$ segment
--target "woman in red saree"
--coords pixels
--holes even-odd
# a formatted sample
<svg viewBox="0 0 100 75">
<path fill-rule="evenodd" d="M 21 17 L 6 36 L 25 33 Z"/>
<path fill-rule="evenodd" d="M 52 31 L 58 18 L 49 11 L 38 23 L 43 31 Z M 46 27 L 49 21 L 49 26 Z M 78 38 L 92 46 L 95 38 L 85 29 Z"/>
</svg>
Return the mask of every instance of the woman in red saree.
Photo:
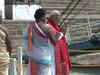
<svg viewBox="0 0 100 75">
<path fill-rule="evenodd" d="M 56 45 L 55 49 L 56 63 L 56 75 L 69 75 L 70 73 L 70 69 L 71 71 L 72 67 L 69 57 L 68 48 L 65 36 L 62 36 L 64 37 L 60 40 L 59 41 Z M 62 32 L 62 30 L 64 34 L 65 32 L 65 31 L 59 27 L 57 23 L 61 20 L 60 19 L 61 15 L 59 11 L 55 10 L 53 11 L 52 11 L 49 18 L 48 19 L 48 24 L 52 26 L 56 31 L 57 32 Z"/>
</svg>

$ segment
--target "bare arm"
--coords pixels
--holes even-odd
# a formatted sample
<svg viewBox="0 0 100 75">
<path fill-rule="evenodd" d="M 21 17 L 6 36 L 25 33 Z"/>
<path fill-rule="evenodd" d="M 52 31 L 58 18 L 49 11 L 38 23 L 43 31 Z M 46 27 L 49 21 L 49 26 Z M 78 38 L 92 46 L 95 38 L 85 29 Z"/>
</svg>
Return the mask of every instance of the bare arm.
<svg viewBox="0 0 100 75">
<path fill-rule="evenodd" d="M 55 36 L 52 28 L 48 26 L 46 26 L 41 29 L 46 33 L 47 36 L 54 45 L 56 45 L 56 44 L 60 39 L 59 40 L 60 34 L 59 32 L 55 34 L 57 35 Z"/>
<path fill-rule="evenodd" d="M 52 29 L 50 28 L 48 28 L 47 33 L 47 35 L 51 42 L 52 42 L 55 46 L 58 41 L 56 36 L 55 38 L 55 36 Z"/>
</svg>

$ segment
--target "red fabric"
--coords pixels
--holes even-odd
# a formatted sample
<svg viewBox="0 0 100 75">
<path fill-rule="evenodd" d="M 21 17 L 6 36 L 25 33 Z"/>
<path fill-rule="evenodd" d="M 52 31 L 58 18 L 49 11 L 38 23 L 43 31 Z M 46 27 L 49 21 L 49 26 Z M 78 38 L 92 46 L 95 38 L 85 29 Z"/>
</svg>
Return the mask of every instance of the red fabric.
<svg viewBox="0 0 100 75">
<path fill-rule="evenodd" d="M 28 46 L 29 50 L 32 50 L 32 26 L 31 26 L 28 31 L 28 35 L 29 33 L 28 37 L 29 35 Z"/>
<path fill-rule="evenodd" d="M 30 61 L 30 73 L 31 75 L 35 74 L 33 75 L 38 75 L 38 69 L 37 71 L 38 67 L 38 64 L 35 62 L 31 60 Z"/>
<path fill-rule="evenodd" d="M 33 28 L 35 32 L 41 37 L 45 38 L 45 36 L 39 31 L 35 25 L 35 22 L 33 22 L 28 31 L 29 36 L 28 45 L 29 50 L 32 50 L 32 30 Z"/>
<path fill-rule="evenodd" d="M 55 49 L 56 61 L 56 75 L 69 75 L 69 71 L 72 69 L 71 64 L 69 58 L 68 49 L 65 37 L 63 37 L 57 44 L 55 48 L 56 50 Z M 30 62 L 31 68 L 30 66 L 31 70 L 31 75 L 34 75 L 32 74 L 37 75 L 38 75 L 38 71 L 37 68 L 38 66 L 35 62 L 31 61 Z M 60 31 L 60 28 L 58 26 L 57 27 L 53 21 L 49 20 L 48 22 L 53 28 L 55 33 L 58 31 Z M 61 64 L 65 61 L 67 64 Z M 41 35 L 39 33 L 37 32 L 38 36 L 39 35 Z M 36 28 L 36 32 L 37 30 Z M 42 36 L 40 36 L 40 37 L 41 37 Z"/>
<path fill-rule="evenodd" d="M 56 61 L 56 75 L 69 75 L 69 71 L 73 68 L 72 67 L 69 57 L 68 48 L 67 44 L 66 39 L 64 36 L 57 44 L 55 48 L 56 50 L 55 49 Z M 56 24 L 53 20 L 49 19 L 48 20 L 48 24 L 52 26 L 56 31 L 60 31 L 60 27 L 57 25 Z M 62 64 L 65 60 L 66 64 L 64 64 L 66 65 Z"/>
</svg>

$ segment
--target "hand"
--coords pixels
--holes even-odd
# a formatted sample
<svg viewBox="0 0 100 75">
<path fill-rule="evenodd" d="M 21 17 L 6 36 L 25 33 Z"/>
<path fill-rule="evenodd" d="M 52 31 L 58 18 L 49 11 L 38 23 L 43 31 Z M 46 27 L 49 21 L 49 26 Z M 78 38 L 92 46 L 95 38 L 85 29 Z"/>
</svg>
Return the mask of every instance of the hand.
<svg viewBox="0 0 100 75">
<path fill-rule="evenodd" d="M 66 25 L 62 26 L 61 31 L 64 35 L 65 34 L 67 29 L 69 25 L 70 24 L 66 23 L 64 24 Z"/>
<path fill-rule="evenodd" d="M 65 60 L 62 64 L 66 64 Z"/>
<path fill-rule="evenodd" d="M 56 32 L 56 37 L 59 41 L 63 36 L 63 33 L 61 32 Z"/>
</svg>

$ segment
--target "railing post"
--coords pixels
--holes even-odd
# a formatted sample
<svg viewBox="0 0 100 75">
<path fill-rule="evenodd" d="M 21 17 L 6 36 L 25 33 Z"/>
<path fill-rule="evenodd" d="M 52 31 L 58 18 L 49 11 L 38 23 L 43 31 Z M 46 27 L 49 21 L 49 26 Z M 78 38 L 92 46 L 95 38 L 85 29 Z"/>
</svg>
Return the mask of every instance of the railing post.
<svg viewBox="0 0 100 75">
<path fill-rule="evenodd" d="M 68 45 L 72 44 L 71 43 L 71 39 L 70 32 L 69 30 L 70 30 L 69 26 L 66 32 L 66 36 Z"/>
<path fill-rule="evenodd" d="M 92 35 L 92 31 L 90 22 L 90 18 L 88 12 L 89 11 L 83 11 L 83 13 L 86 17 L 87 16 L 88 28 L 87 27 L 88 31 L 88 35 L 90 41 Z"/>
<path fill-rule="evenodd" d="M 18 69 L 18 75 L 23 75 L 23 71 L 22 60 L 22 47 L 18 47 L 18 48 L 17 52 L 18 50 L 17 55 L 18 61 L 17 59 Z"/>
<path fill-rule="evenodd" d="M 16 59 L 14 58 L 10 58 L 10 75 L 17 75 L 16 65 L 15 61 L 16 63 Z"/>
<path fill-rule="evenodd" d="M 89 41 L 91 39 L 92 31 L 90 22 L 90 18 L 88 13 L 87 11 L 87 16 L 88 22 L 89 34 Z"/>
</svg>

